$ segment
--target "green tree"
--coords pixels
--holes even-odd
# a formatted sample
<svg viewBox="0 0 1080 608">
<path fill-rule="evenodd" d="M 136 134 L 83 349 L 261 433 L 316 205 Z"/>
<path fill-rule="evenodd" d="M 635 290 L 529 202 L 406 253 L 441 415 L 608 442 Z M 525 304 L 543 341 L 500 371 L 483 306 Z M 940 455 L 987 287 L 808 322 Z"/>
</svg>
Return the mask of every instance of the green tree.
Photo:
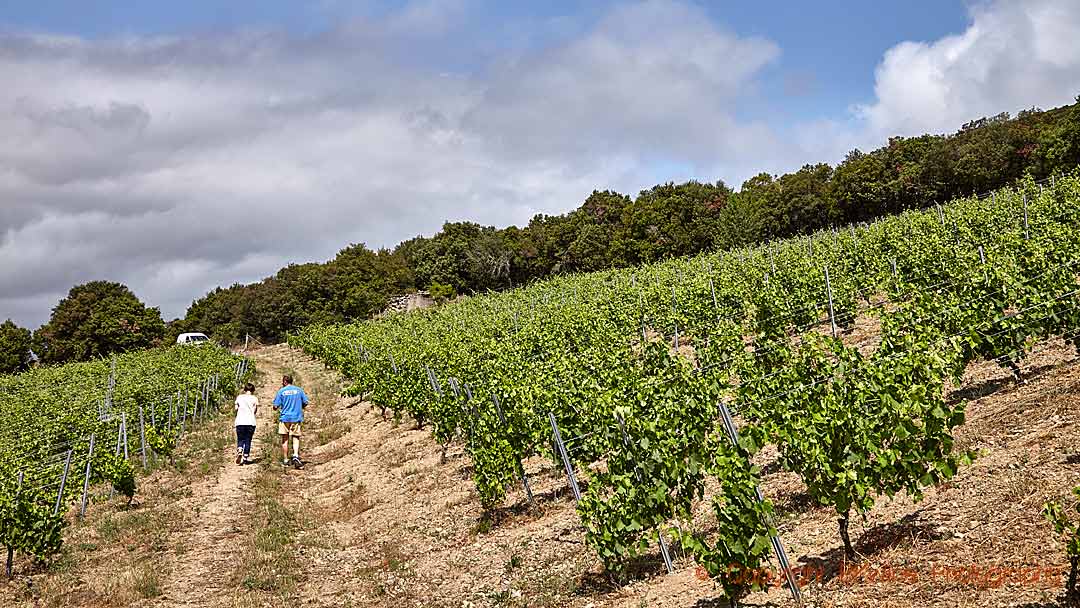
<svg viewBox="0 0 1080 608">
<path fill-rule="evenodd" d="M 776 176 L 764 172 L 748 179 L 737 193 L 722 183 L 666 183 L 641 191 L 635 199 L 611 190 L 594 190 L 578 208 L 559 215 L 535 215 L 525 227 L 496 228 L 469 222 L 447 222 L 435 236 L 410 238 L 389 251 L 372 251 L 361 245 L 349 246 L 327 263 L 294 265 L 261 282 L 217 291 L 194 303 L 185 318 L 170 325 L 170 331 L 205 331 L 220 340 L 238 342 L 248 333 L 265 341 L 275 341 L 307 324 L 364 318 L 383 309 L 389 296 L 436 285 L 436 292 L 469 294 L 502 289 L 561 274 L 631 266 L 712 249 L 727 249 L 879 217 L 1006 185 L 1028 173 L 1037 178 L 1072 169 L 1080 162 L 1080 100 L 1075 104 L 1050 110 L 1026 109 L 1013 118 L 1006 114 L 973 120 L 953 134 L 890 138 L 887 145 L 866 153 L 854 149 L 835 169 L 826 164 L 808 164 L 794 172 Z"/>
<path fill-rule="evenodd" d="M 241 343 L 246 335 L 250 335 L 264 338 L 259 320 L 251 311 L 254 294 L 259 284 L 246 286 L 237 284 L 227 288 L 218 288 L 201 298 L 193 302 L 182 319 L 170 324 L 167 339 L 173 341 L 180 332 L 203 332 L 224 343 Z"/>
<path fill-rule="evenodd" d="M 721 181 L 714 185 L 691 181 L 681 184 L 668 183 L 642 191 L 632 204 L 623 213 L 623 235 L 631 240 L 630 250 L 634 251 L 634 255 L 628 256 L 627 263 L 653 262 L 668 257 L 693 254 L 713 246 L 720 219 L 720 212 L 731 192 Z"/>
<path fill-rule="evenodd" d="M 1012 124 L 1006 112 L 990 118 L 983 118 L 965 125 L 952 141 L 954 153 L 954 179 L 959 192 L 968 193 L 986 191 L 1001 185 L 1010 179 L 1014 179 L 1022 174 L 1023 164 L 1017 164 L 1017 151 L 1025 144 L 1015 138 Z"/>
<path fill-rule="evenodd" d="M 0 325 L 0 373 L 12 373 L 24 370 L 31 359 L 32 334 L 29 330 L 18 326 L 9 319 Z"/>
<path fill-rule="evenodd" d="M 844 221 L 851 222 L 869 220 L 886 212 L 889 198 L 887 185 L 888 173 L 881 153 L 877 151 L 867 154 L 856 149 L 849 153 L 841 164 L 836 168 L 830 185 L 831 194 Z"/>
<path fill-rule="evenodd" d="M 134 349 L 149 347 L 161 341 L 165 333 L 165 325 L 158 308 L 148 308 L 123 284 L 104 281 L 96 281 L 74 287 L 56 306 L 49 321 L 35 332 L 33 339 L 34 351 L 43 362 L 50 363 L 85 360 Z"/>
<path fill-rule="evenodd" d="M 1077 104 L 1067 109 L 1053 128 L 1049 128 L 1039 141 L 1037 155 L 1042 167 L 1041 173 L 1045 175 L 1057 170 L 1068 171 L 1080 164 L 1080 96 L 1077 96 Z"/>
<path fill-rule="evenodd" d="M 733 194 L 721 209 L 719 216 L 719 235 L 716 241 L 717 246 L 727 248 L 750 244 L 771 236 L 771 218 L 773 213 L 770 209 L 773 199 L 774 180 L 769 173 L 760 173 L 744 182 L 739 192 Z"/>
<path fill-rule="evenodd" d="M 332 290 L 333 312 L 343 320 L 367 318 L 385 308 L 390 296 L 406 293 L 414 289 L 414 277 L 403 255 L 384 250 L 374 252 L 361 243 L 342 250 L 335 259 L 327 264 L 327 274 Z"/>
</svg>

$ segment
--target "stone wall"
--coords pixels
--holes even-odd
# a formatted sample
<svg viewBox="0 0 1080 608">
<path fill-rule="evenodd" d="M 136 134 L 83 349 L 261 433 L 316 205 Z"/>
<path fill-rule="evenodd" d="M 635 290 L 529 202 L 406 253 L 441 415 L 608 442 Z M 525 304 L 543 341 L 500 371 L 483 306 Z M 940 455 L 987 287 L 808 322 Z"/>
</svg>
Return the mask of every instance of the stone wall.
<svg viewBox="0 0 1080 608">
<path fill-rule="evenodd" d="M 415 293 L 396 296 L 391 297 L 383 314 L 395 312 L 406 312 L 432 306 L 436 303 L 428 291 L 421 291 Z"/>
</svg>

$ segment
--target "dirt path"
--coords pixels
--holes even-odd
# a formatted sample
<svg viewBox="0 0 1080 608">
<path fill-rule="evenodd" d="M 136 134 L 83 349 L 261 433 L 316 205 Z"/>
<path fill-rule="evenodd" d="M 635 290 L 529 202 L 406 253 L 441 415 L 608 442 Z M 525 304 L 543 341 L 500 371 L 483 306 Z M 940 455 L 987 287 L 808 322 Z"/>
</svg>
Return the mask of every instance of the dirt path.
<svg viewBox="0 0 1080 608">
<path fill-rule="evenodd" d="M 504 505 L 485 513 L 476 494 L 470 461 L 460 445 L 451 445 L 445 456 L 430 432 L 408 419 L 383 418 L 370 404 L 340 395 L 345 384 L 339 374 L 281 344 L 249 353 L 260 369 L 260 465 L 240 467 L 234 464 L 231 416 L 225 415 L 186 438 L 182 465 L 164 467 L 141 481 L 136 506 L 100 505 L 64 541 L 72 550 L 69 569 L 39 574 L 16 589 L 27 608 L 156 606 L 253 608 L 261 606 L 499 608 L 704 608 L 726 605 L 717 586 L 699 577 L 692 559 L 676 550 L 676 573 L 665 575 L 657 553 L 645 554 L 622 585 L 606 576 L 594 552 L 589 549 L 562 471 L 539 457 L 525 463 L 538 505 L 529 509 L 519 487 L 510 488 Z M 907 607 L 968 606 L 1057 607 L 1064 550 L 1039 513 L 1044 499 L 1066 496 L 1080 480 L 1080 412 L 1080 360 L 1070 346 L 1052 344 L 1025 360 L 1030 382 L 1016 387 L 1007 372 L 989 361 L 971 366 L 956 396 L 969 398 L 968 419 L 956 437 L 962 448 L 978 450 L 979 458 L 949 482 L 927 490 L 923 501 L 882 498 L 852 532 L 866 572 L 835 572 L 839 549 L 835 512 L 811 504 L 797 475 L 775 471 L 764 477 L 763 490 L 780 512 L 779 528 L 793 563 L 819 569 L 825 577 L 803 588 L 807 606 Z M 302 454 L 309 465 L 302 471 L 281 468 L 277 447 L 265 445 L 273 415 L 268 405 L 283 372 L 291 372 L 313 400 L 306 413 Z M 1001 581 L 956 574 L 1002 567 L 1047 574 Z M 753 594 L 745 605 L 792 606 L 783 589 Z M 703 501 L 697 530 L 708 530 L 710 513 Z M 877 577 L 877 571 L 904 573 L 900 578 Z"/>
<path fill-rule="evenodd" d="M 526 464 L 540 505 L 528 510 L 519 490 L 512 488 L 504 507 L 485 515 L 475 493 L 468 456 L 453 445 L 445 462 L 428 429 L 418 430 L 411 420 L 385 420 L 365 403 L 345 398 L 329 399 L 319 427 L 339 429 L 312 447 L 309 470 L 290 478 L 290 492 L 316 519 L 318 542 L 301 540 L 305 557 L 297 596 L 306 605 L 483 607 L 684 608 L 727 605 L 716 586 L 699 578 L 692 560 L 678 553 L 675 574 L 664 576 L 658 559 L 646 559 L 628 585 L 612 584 L 583 540 L 583 533 L 560 471 L 536 458 Z M 1080 388 L 1080 365 L 1070 349 L 1052 344 L 1025 362 L 1032 380 L 1022 388 L 1008 383 L 1008 372 L 989 362 L 971 366 L 964 387 L 997 386 L 973 399 L 958 439 L 964 447 L 979 449 L 982 457 L 947 484 L 928 490 L 924 502 L 883 498 L 857 527 L 858 549 L 874 567 L 903 569 L 916 579 L 885 583 L 839 578 L 805 588 L 808 603 L 820 606 L 1055 606 L 1060 577 L 1006 582 L 945 580 L 933 568 L 1027 567 L 1060 572 L 1064 555 L 1039 513 L 1043 499 L 1065 495 L 1078 478 L 1080 421 L 1073 407 Z M 763 488 L 787 515 L 780 525 L 792 559 L 801 564 L 832 564 L 838 547 L 834 512 L 808 504 L 800 481 L 783 472 L 769 475 Z M 327 390 L 340 388 L 338 375 L 298 353 L 290 353 L 291 366 Z M 749 605 L 791 605 L 783 589 L 749 597 Z"/>
<path fill-rule="evenodd" d="M 584 550 L 571 498 L 560 471 L 541 461 L 527 465 L 540 506 L 532 512 L 519 506 L 525 503 L 518 488 L 511 489 L 507 507 L 485 517 L 474 488 L 470 462 L 459 445 L 450 446 L 445 460 L 429 429 L 417 429 L 414 421 L 385 419 L 368 403 L 339 395 L 344 386 L 339 375 L 303 354 L 278 346 L 259 352 L 259 364 L 265 368 L 264 357 L 296 371 L 320 405 L 305 420 L 306 470 L 286 476 L 285 494 L 306 525 L 296 542 L 300 568 L 294 597 L 306 606 L 443 606 L 456 608 L 487 606 L 560 606 L 576 600 L 575 581 L 596 564 L 592 553 Z"/>
<path fill-rule="evenodd" d="M 258 425 L 252 445 L 252 464 L 238 466 L 235 462 L 234 443 L 230 443 L 221 455 L 220 471 L 217 476 L 195 486 L 190 498 L 183 501 L 182 507 L 189 513 L 191 525 L 179 535 L 177 545 L 184 548 L 183 554 L 176 557 L 167 577 L 163 582 L 157 605 L 192 607 L 233 605 L 232 599 L 236 585 L 232 577 L 243 550 L 244 530 L 250 518 L 250 508 L 254 503 L 252 482 L 259 471 L 264 452 L 269 453 L 269 466 L 279 466 L 277 446 L 264 446 L 264 438 L 275 419 L 271 404 L 286 366 L 278 356 L 255 357 L 260 374 L 256 387 L 256 394 L 259 399 Z M 222 432 L 232 433 L 233 416 L 223 413 L 215 424 L 223 426 Z"/>
</svg>

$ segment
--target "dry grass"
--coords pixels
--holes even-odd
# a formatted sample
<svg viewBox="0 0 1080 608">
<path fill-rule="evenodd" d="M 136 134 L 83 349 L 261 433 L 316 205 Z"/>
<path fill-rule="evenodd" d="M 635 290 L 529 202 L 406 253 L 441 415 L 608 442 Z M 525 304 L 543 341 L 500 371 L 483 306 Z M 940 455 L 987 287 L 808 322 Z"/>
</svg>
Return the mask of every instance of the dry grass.
<svg viewBox="0 0 1080 608">
<path fill-rule="evenodd" d="M 191 483 L 213 476 L 220 472 L 222 464 L 221 455 L 224 450 L 235 442 L 234 430 L 212 422 L 206 426 L 187 432 L 182 438 L 172 462 L 172 470 L 165 469 L 166 477 L 170 473 L 178 473 L 185 478 L 170 486 L 180 491 L 190 491 Z M 148 487 L 152 485 L 148 483 L 143 485 Z M 149 481 L 154 482 L 152 477 Z"/>
<path fill-rule="evenodd" d="M 357 482 L 352 484 L 349 488 L 343 495 L 338 506 L 337 511 L 345 517 L 350 518 L 368 511 L 374 507 L 376 503 L 374 499 L 370 496 L 367 487 L 361 482 Z"/>
<path fill-rule="evenodd" d="M 677 554 L 675 575 L 651 569 L 622 586 L 610 583 L 587 546 L 561 474 L 533 474 L 533 486 L 541 507 L 531 514 L 516 514 L 524 499 L 513 489 L 501 518 L 484 518 L 468 475 L 467 460 L 456 457 L 440 463 L 439 449 L 427 435 L 391 425 L 341 403 L 340 412 L 350 420 L 351 430 L 345 435 L 351 448 L 332 469 L 320 482 L 327 485 L 355 472 L 365 491 L 352 489 L 353 495 L 376 500 L 363 506 L 365 517 L 346 518 L 336 527 L 349 551 L 337 558 L 363 581 L 360 594 L 351 596 L 356 605 L 507 606 L 698 607 L 727 605 L 712 582 L 698 580 L 691 557 Z M 1054 367 L 1072 356 L 1058 351 L 1044 360 L 1033 357 L 1024 364 L 1036 380 L 1021 388 L 1010 383 L 1008 372 L 993 365 L 971 370 L 960 389 L 977 387 L 957 442 L 983 451 L 983 457 L 948 484 L 928 491 L 924 501 L 881 499 L 865 520 L 853 523 L 852 535 L 865 562 L 885 571 L 899 564 L 927 570 L 916 586 L 882 582 L 871 575 L 852 572 L 806 588 L 807 600 L 817 606 L 947 606 L 1014 605 L 1043 601 L 1053 607 L 1055 588 L 976 588 L 929 579 L 929 564 L 1045 563 L 1054 566 L 1064 559 L 1039 514 L 1042 499 L 1066 491 L 1079 476 L 1062 461 L 1080 445 L 1080 417 L 1066 405 L 1076 399 L 1069 379 L 1080 374 L 1080 367 Z M 767 471 L 763 490 L 777 503 L 782 537 L 793 563 L 831 563 L 839 553 L 835 512 L 809 503 L 799 477 L 763 463 Z M 873 348 L 879 331 L 876 318 L 860 319 L 841 337 L 861 350 Z M 785 590 L 775 590 L 747 598 L 750 605 L 790 606 Z M 699 502 L 695 530 L 707 530 L 711 516 L 707 500 Z M 351 586 L 325 569 L 325 587 L 346 594 Z M 347 500 L 338 488 L 326 497 L 333 502 L 327 516 L 333 517 Z"/>
<path fill-rule="evenodd" d="M 612 583 L 585 542 L 561 469 L 534 458 L 526 462 L 539 508 L 525 509 L 521 488 L 513 487 L 496 517 L 484 517 L 461 446 L 451 444 L 446 462 L 428 432 L 388 423 L 363 408 L 349 408 L 350 400 L 326 398 L 315 403 L 312 421 L 324 420 L 342 433 L 314 452 L 311 466 L 301 472 L 262 468 L 253 480 L 252 495 L 259 497 L 237 534 L 248 562 L 238 565 L 220 599 L 205 599 L 210 605 L 247 607 L 299 603 L 316 606 L 426 606 L 445 607 L 544 606 L 610 608 L 702 608 L 727 605 L 715 584 L 697 578 L 692 558 L 676 550 L 676 573 L 666 576 L 660 567 L 646 568 L 624 585 Z M 944 567 L 1007 565 L 1059 568 L 1065 564 L 1063 549 L 1039 514 L 1044 499 L 1064 496 L 1080 479 L 1080 415 L 1074 406 L 1080 396 L 1080 367 L 1070 349 L 1054 344 L 1023 361 L 1028 383 L 1018 387 L 1007 371 L 991 363 L 973 365 L 949 398 L 969 400 L 968 421 L 958 432 L 958 444 L 981 452 L 978 460 L 948 483 L 928 490 L 923 501 L 881 498 L 864 520 L 853 520 L 852 537 L 866 570 L 840 569 L 836 513 L 810 503 L 799 477 L 775 468 L 775 447 L 769 446 L 757 456 L 765 472 L 763 491 L 777 506 L 779 531 L 793 563 L 826 565 L 833 574 L 804 589 L 808 605 L 912 608 L 916 606 L 1058 606 L 1059 578 L 995 587 L 990 581 L 959 581 L 931 575 Z M 138 583 L 138 571 L 155 540 L 136 541 L 139 532 L 153 529 L 152 522 L 118 512 L 106 523 L 97 514 L 70 539 L 75 561 L 34 582 L 39 591 L 50 584 L 67 591 L 42 597 L 39 606 L 99 606 L 106 577 L 127 580 L 114 593 L 138 605 L 155 602 L 138 597 L 154 591 L 153 579 Z M 281 347 L 271 355 L 311 381 L 312 394 L 336 395 L 335 376 Z M 144 499 L 144 508 L 163 502 L 168 491 L 180 496 L 193 477 L 172 475 L 173 484 Z M 877 330 L 870 321 L 858 323 L 843 338 L 861 347 L 871 343 Z M 783 589 L 749 596 L 745 605 L 792 606 Z M 696 505 L 695 531 L 706 531 L 715 518 L 708 510 L 708 496 Z M 883 580 L 890 568 L 916 572 L 914 581 Z M 167 535 L 170 552 L 181 553 L 175 535 Z M 292 556 L 283 567 L 273 556 Z M 131 559 L 122 557 L 134 545 Z"/>
<path fill-rule="evenodd" d="M 162 578 L 161 565 L 150 560 L 126 565 L 107 576 L 90 581 L 90 588 L 95 598 L 95 604 L 104 607 L 122 607 L 142 604 L 146 600 L 159 597 L 162 593 Z"/>
<path fill-rule="evenodd" d="M 380 457 L 387 467 L 392 468 L 398 468 L 405 464 L 409 459 L 407 449 L 403 446 L 388 446 L 380 450 Z"/>
<path fill-rule="evenodd" d="M 163 578 L 169 569 L 168 562 L 160 558 L 167 532 L 148 533 L 155 520 L 141 513 L 131 517 L 110 517 L 80 531 L 82 538 L 94 538 L 95 542 L 69 540 L 69 545 L 60 559 L 50 565 L 48 575 L 35 577 L 35 585 L 23 587 L 20 599 L 36 607 L 94 606 L 107 608 L 138 605 L 160 596 L 163 591 Z"/>
<path fill-rule="evenodd" d="M 331 412 L 318 418 L 318 429 L 315 433 L 314 440 L 314 447 L 322 446 L 333 442 L 349 433 L 351 428 L 346 419 L 337 413 Z"/>
<path fill-rule="evenodd" d="M 334 461 L 342 458 L 348 455 L 354 446 L 344 442 L 336 442 L 329 449 L 325 449 L 319 452 L 318 456 L 318 460 L 322 462 Z"/>
<path fill-rule="evenodd" d="M 253 494 L 256 501 L 247 523 L 247 528 L 242 535 L 245 546 L 241 552 L 244 558 L 238 562 L 230 578 L 234 587 L 243 591 L 252 592 L 263 601 L 275 601 L 283 604 L 294 599 L 299 578 L 295 543 L 302 524 L 293 509 L 284 504 L 285 487 L 281 469 L 273 464 L 274 444 L 269 435 L 263 443 L 262 464 L 253 482 Z"/>
</svg>

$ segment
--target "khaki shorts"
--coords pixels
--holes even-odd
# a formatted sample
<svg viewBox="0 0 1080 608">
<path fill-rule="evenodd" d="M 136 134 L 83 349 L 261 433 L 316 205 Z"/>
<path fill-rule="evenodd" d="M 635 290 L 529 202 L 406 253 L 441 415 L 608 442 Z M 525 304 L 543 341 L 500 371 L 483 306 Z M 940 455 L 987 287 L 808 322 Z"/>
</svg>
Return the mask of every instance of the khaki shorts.
<svg viewBox="0 0 1080 608">
<path fill-rule="evenodd" d="M 302 422 L 279 422 L 278 429 L 278 434 L 295 437 L 301 437 L 301 432 Z"/>
</svg>

